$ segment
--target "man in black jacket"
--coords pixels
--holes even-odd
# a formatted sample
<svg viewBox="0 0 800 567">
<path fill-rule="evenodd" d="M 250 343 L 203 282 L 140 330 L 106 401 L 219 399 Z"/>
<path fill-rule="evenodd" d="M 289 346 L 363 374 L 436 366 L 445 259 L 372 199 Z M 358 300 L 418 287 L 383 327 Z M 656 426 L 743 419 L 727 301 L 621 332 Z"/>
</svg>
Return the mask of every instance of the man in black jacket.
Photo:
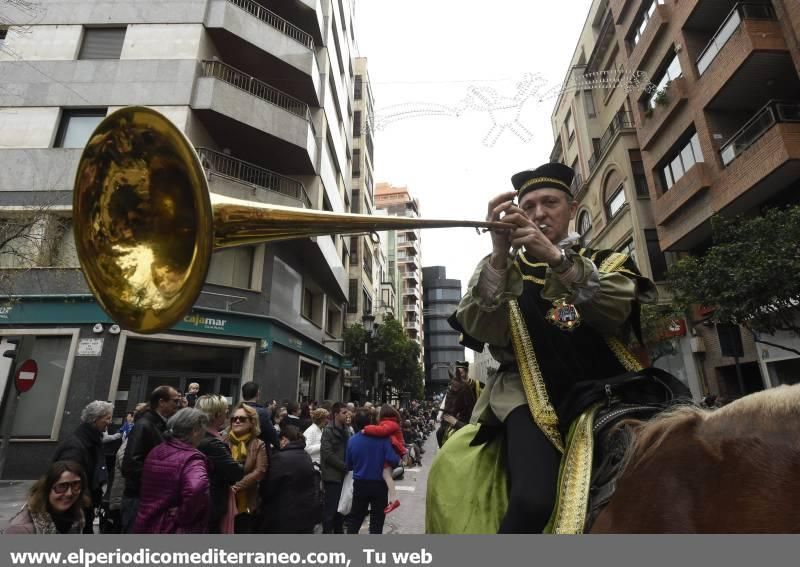
<svg viewBox="0 0 800 567">
<path fill-rule="evenodd" d="M 149 407 L 136 422 L 129 436 L 124 456 L 121 470 L 126 482 L 122 502 L 122 533 L 129 533 L 138 512 L 140 484 L 145 459 L 151 450 L 161 442 L 166 426 L 166 421 L 182 407 L 182 397 L 176 389 L 169 386 L 159 386 L 150 394 Z"/>
<path fill-rule="evenodd" d="M 255 409 L 258 415 L 260 428 L 261 432 L 259 437 L 265 444 L 269 450 L 277 450 L 279 447 L 279 441 L 277 433 L 272 422 L 272 413 L 268 408 L 258 402 L 260 393 L 260 386 L 255 382 L 247 382 L 242 385 L 242 398 L 243 402 Z"/>
<path fill-rule="evenodd" d="M 265 515 L 262 527 L 264 533 L 313 533 L 314 526 L 322 520 L 319 479 L 310 457 L 305 451 L 305 438 L 297 427 L 292 424 L 281 427 L 280 448 L 272 457 L 264 493 L 265 507 L 269 509 L 269 514 Z"/>
<path fill-rule="evenodd" d="M 108 473 L 102 445 L 102 435 L 112 420 L 113 405 L 109 402 L 103 401 L 92 401 L 81 412 L 81 423 L 72 435 L 64 440 L 58 447 L 52 461 L 72 461 L 78 463 L 83 469 L 86 476 L 91 498 L 91 508 L 84 509 L 85 521 L 83 533 L 93 534 L 94 509 L 101 505 L 103 485 L 108 481 Z"/>
<path fill-rule="evenodd" d="M 323 533 L 344 533 L 344 517 L 337 511 L 343 483 L 346 474 L 345 459 L 346 449 L 350 434 L 347 422 L 349 413 L 347 407 L 338 401 L 332 407 L 331 411 L 333 418 L 322 434 L 320 460 L 325 490 L 325 508 L 323 522 Z"/>
</svg>

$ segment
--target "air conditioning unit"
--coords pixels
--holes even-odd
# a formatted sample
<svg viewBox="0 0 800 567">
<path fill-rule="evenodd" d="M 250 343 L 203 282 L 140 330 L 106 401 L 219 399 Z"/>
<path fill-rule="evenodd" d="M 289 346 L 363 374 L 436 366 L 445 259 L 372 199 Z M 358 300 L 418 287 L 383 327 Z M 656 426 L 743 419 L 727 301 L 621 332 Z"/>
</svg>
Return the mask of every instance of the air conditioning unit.
<svg viewBox="0 0 800 567">
<path fill-rule="evenodd" d="M 690 341 L 691 345 L 691 352 L 696 353 L 706 352 L 705 343 L 703 337 L 698 336 L 692 337 Z"/>
</svg>

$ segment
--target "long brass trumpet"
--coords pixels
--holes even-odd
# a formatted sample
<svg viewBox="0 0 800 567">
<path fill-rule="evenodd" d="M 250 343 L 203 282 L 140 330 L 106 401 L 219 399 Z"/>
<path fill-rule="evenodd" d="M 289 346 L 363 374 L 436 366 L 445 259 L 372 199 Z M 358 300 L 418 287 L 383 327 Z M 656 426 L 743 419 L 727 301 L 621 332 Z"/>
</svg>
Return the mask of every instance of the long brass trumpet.
<svg viewBox="0 0 800 567">
<path fill-rule="evenodd" d="M 145 107 L 126 107 L 107 116 L 93 132 L 78 164 L 73 200 L 73 224 L 77 252 L 87 283 L 98 302 L 110 317 L 124 328 L 141 333 L 156 333 L 170 328 L 184 317 L 200 294 L 214 249 L 315 236 L 423 228 L 462 227 L 511 228 L 507 224 L 496 222 L 442 220 L 346 214 L 249 202 L 210 193 L 202 165 L 191 143 L 173 123 L 158 112 Z"/>
</svg>

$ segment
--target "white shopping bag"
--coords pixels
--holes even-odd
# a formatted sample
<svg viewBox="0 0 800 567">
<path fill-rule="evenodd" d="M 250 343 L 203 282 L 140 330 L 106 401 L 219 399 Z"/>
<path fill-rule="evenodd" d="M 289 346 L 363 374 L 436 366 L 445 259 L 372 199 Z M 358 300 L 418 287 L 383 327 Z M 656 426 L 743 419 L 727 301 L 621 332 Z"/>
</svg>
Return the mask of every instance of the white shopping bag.
<svg viewBox="0 0 800 567">
<path fill-rule="evenodd" d="M 346 475 L 343 482 L 342 489 L 337 509 L 338 513 L 346 516 L 350 513 L 352 505 L 353 495 L 353 474 L 351 470 Z"/>
</svg>

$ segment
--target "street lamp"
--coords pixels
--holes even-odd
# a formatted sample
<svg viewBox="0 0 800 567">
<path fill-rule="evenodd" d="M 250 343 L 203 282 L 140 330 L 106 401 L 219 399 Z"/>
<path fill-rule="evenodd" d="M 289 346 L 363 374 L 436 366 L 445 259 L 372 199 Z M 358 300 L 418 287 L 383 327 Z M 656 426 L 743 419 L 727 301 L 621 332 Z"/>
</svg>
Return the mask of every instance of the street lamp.
<svg viewBox="0 0 800 567">
<path fill-rule="evenodd" d="M 360 371 L 360 376 L 362 387 L 362 391 L 364 391 L 365 397 L 367 397 L 365 391 L 367 383 L 365 379 L 366 366 L 369 353 L 369 341 L 375 337 L 375 316 L 371 313 L 364 313 L 362 317 L 363 326 L 367 333 L 367 339 L 364 344 L 363 361 Z M 373 399 L 375 394 L 374 384 L 371 384 L 372 395 Z"/>
</svg>

